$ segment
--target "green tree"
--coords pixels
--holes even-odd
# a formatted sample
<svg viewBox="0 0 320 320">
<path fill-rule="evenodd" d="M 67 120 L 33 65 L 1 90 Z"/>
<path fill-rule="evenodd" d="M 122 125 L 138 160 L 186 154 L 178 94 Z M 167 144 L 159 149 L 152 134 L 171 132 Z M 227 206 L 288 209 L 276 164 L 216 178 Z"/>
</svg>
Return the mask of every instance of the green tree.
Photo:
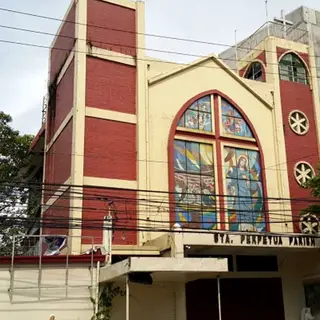
<svg viewBox="0 0 320 320">
<path fill-rule="evenodd" d="M 313 196 L 318 202 L 320 198 L 320 165 L 317 169 L 317 174 L 311 179 L 307 181 L 304 185 L 305 188 L 310 189 L 312 197 Z M 319 203 L 315 203 L 310 205 L 305 209 L 300 213 L 302 214 L 313 214 L 319 217 L 320 219 L 320 201 Z"/>
<path fill-rule="evenodd" d="M 29 190 L 25 185 L 20 183 L 24 177 L 22 172 L 30 163 L 29 149 L 33 139 L 33 135 L 21 135 L 18 131 L 13 129 L 10 125 L 12 121 L 11 116 L 0 111 L 0 255 L 6 254 L 11 248 L 12 235 L 25 233 L 25 226 L 19 218 L 28 216 L 29 210 L 28 204 Z"/>
</svg>

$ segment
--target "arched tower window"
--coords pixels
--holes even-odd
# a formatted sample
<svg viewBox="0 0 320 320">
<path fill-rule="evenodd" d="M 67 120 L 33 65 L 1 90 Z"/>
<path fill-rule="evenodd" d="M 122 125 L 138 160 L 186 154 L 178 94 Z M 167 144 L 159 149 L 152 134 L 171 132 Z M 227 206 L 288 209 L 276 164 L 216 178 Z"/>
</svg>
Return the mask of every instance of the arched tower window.
<svg viewBox="0 0 320 320">
<path fill-rule="evenodd" d="M 216 94 L 210 94 L 196 100 L 188 105 L 178 122 L 174 137 L 170 144 L 170 187 L 173 192 L 171 202 L 175 204 L 172 210 L 172 222 L 177 223 L 186 228 L 217 229 L 225 227 L 234 231 L 266 231 L 266 224 L 264 196 L 260 154 L 258 144 L 252 128 L 238 108 L 220 95 Z"/>
<path fill-rule="evenodd" d="M 279 63 L 279 67 L 280 77 L 281 80 L 285 80 L 293 82 L 303 83 L 304 84 L 308 84 L 308 80 L 306 67 L 305 66 L 301 59 L 296 55 L 292 53 L 288 53 L 282 57 Z"/>
<path fill-rule="evenodd" d="M 263 81 L 263 67 L 261 63 L 257 62 L 252 62 L 246 72 L 244 77 L 251 80 L 259 81 Z"/>
</svg>

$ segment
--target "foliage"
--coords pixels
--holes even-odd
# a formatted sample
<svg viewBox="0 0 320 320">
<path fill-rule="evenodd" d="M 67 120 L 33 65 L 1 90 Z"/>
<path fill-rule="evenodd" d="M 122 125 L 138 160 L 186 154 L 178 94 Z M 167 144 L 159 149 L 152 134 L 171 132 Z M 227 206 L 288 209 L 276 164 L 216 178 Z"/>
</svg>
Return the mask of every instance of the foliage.
<svg viewBox="0 0 320 320">
<path fill-rule="evenodd" d="M 119 296 L 123 296 L 125 295 L 125 291 L 121 290 L 121 288 L 117 286 L 116 288 L 113 283 L 103 283 L 99 285 L 99 289 L 98 308 L 98 312 L 93 316 L 91 320 L 110 320 L 111 318 L 111 313 L 113 305 L 113 301 L 115 297 Z M 95 312 L 96 303 L 95 299 L 91 298 L 91 300 L 93 304 L 94 312 Z"/>
<path fill-rule="evenodd" d="M 27 167 L 30 162 L 29 150 L 33 137 L 30 135 L 21 135 L 18 131 L 13 129 L 10 125 L 12 121 L 11 116 L 0 111 L 0 218 L 2 223 L 0 225 L 0 254 L 6 254 L 13 234 L 23 233 L 24 229 L 21 223 L 19 224 L 14 224 L 12 218 L 15 217 L 25 217 L 28 213 L 26 204 L 28 203 L 29 195 L 29 189 L 22 184 L 19 183 L 23 177 L 22 169 Z M 10 220 L 5 218 L 11 218 Z"/>
<path fill-rule="evenodd" d="M 320 166 L 318 166 L 317 171 L 317 175 L 316 175 L 311 179 L 306 182 L 303 187 L 309 189 L 311 189 L 311 195 L 318 199 L 320 199 Z M 302 210 L 301 214 L 313 214 L 319 217 L 320 217 L 320 204 L 310 204 L 306 209 Z"/>
</svg>

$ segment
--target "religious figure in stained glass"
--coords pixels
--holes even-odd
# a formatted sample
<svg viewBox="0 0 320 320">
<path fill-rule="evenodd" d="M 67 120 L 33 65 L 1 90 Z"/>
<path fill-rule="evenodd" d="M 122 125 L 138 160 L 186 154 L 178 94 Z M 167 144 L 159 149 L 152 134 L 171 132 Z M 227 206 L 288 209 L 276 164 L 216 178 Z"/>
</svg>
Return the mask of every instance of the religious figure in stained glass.
<svg viewBox="0 0 320 320">
<path fill-rule="evenodd" d="M 222 125 L 223 133 L 225 134 L 242 137 L 252 138 L 253 136 L 249 127 L 246 122 L 236 109 L 228 102 L 222 98 L 221 103 Z"/>
<path fill-rule="evenodd" d="M 248 141 L 254 144 L 255 138 L 250 127 L 239 111 L 224 98 L 213 100 L 214 96 L 207 95 L 197 100 L 190 105 L 179 120 L 178 127 L 188 129 L 187 133 L 180 130 L 179 134 L 186 135 L 186 140 L 174 139 L 174 169 L 175 203 L 175 221 L 185 228 L 217 229 L 217 205 L 216 198 L 222 196 L 226 204 L 220 208 L 221 215 L 226 212 L 229 229 L 235 231 L 266 231 L 265 207 L 264 203 L 263 184 L 261 174 L 260 155 L 257 150 L 247 149 Z M 225 184 L 225 194 L 218 196 L 215 184 L 214 165 L 217 161 L 217 172 L 221 173 Z M 224 148 L 222 154 L 214 155 L 213 144 L 203 142 L 209 139 L 215 139 L 220 151 L 220 136 L 222 136 Z M 200 133 L 213 132 L 213 121 L 221 124 L 219 133 L 215 135 L 208 135 L 204 141 Z M 242 142 L 239 138 L 243 138 L 243 146 L 239 148 L 228 146 L 228 141 L 232 146 L 235 142 L 234 138 L 237 138 L 237 145 Z M 212 105 L 211 101 L 221 101 L 220 106 L 216 103 Z M 192 141 L 188 141 L 192 135 Z"/>
<path fill-rule="evenodd" d="M 210 96 L 206 96 L 194 102 L 186 111 L 179 121 L 179 126 L 184 127 L 189 129 L 193 129 L 210 132 L 212 131 L 211 107 L 211 100 Z"/>
<path fill-rule="evenodd" d="M 263 194 L 261 176 L 261 171 L 259 153 L 255 151 L 243 149 L 226 147 L 225 150 L 225 171 L 226 187 L 228 196 L 227 201 L 227 207 L 229 216 L 230 230 L 251 231 L 265 231 L 265 225 L 263 199 Z"/>
</svg>

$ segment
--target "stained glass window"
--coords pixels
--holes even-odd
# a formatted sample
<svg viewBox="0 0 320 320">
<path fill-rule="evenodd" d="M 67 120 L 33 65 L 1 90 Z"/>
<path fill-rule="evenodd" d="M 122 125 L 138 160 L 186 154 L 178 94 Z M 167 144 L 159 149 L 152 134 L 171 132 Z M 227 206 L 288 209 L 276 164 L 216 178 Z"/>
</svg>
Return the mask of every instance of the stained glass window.
<svg viewBox="0 0 320 320">
<path fill-rule="evenodd" d="M 237 148 L 225 147 L 224 152 L 224 173 L 226 186 L 227 200 L 226 198 L 230 230 L 239 231 L 265 231 L 266 227 L 265 224 L 262 181 L 261 174 L 260 156 L 259 152 L 251 150 Z"/>
<path fill-rule="evenodd" d="M 249 127 L 246 122 L 237 110 L 228 102 L 226 100 L 222 99 L 221 103 L 222 125 L 222 132 L 225 134 L 242 137 L 252 138 L 253 136 L 251 131 Z"/>
<path fill-rule="evenodd" d="M 188 108 L 180 119 L 178 126 L 182 127 L 210 132 L 212 131 L 212 127 L 211 106 L 211 100 L 210 96 L 206 96 L 196 101 Z"/>
<path fill-rule="evenodd" d="M 216 229 L 216 207 L 213 159 L 213 149 L 212 145 L 194 142 L 190 142 L 181 140 L 175 140 L 174 145 L 175 190 L 176 212 L 176 221 L 185 227 L 193 228 Z"/>
<path fill-rule="evenodd" d="M 252 144 L 256 142 L 255 138 L 247 122 L 237 109 L 229 102 L 220 96 L 216 101 L 221 101 L 220 105 L 216 104 L 210 105 L 214 98 L 218 98 L 218 94 L 214 96 L 206 96 L 194 102 L 185 112 L 179 122 L 179 127 L 194 129 L 187 132 L 181 130 L 176 132 L 180 135 L 174 141 L 174 153 L 175 221 L 185 228 L 217 229 L 219 215 L 225 215 L 226 228 L 233 231 L 253 231 L 260 232 L 267 231 L 265 213 L 264 193 L 261 168 L 260 154 Z M 208 135 L 204 138 L 200 131 L 213 132 L 212 120 L 222 124 L 220 130 L 220 135 Z M 219 190 L 220 195 L 216 193 L 214 164 L 218 174 L 223 180 L 223 184 Z M 214 154 L 213 145 L 210 140 L 215 140 L 217 150 L 222 150 L 218 154 Z M 237 147 L 232 147 L 235 138 L 237 138 Z M 220 226 L 223 227 L 223 216 Z M 220 198 L 224 201 L 216 201 Z M 185 141 L 182 136 L 186 136 Z"/>
</svg>

